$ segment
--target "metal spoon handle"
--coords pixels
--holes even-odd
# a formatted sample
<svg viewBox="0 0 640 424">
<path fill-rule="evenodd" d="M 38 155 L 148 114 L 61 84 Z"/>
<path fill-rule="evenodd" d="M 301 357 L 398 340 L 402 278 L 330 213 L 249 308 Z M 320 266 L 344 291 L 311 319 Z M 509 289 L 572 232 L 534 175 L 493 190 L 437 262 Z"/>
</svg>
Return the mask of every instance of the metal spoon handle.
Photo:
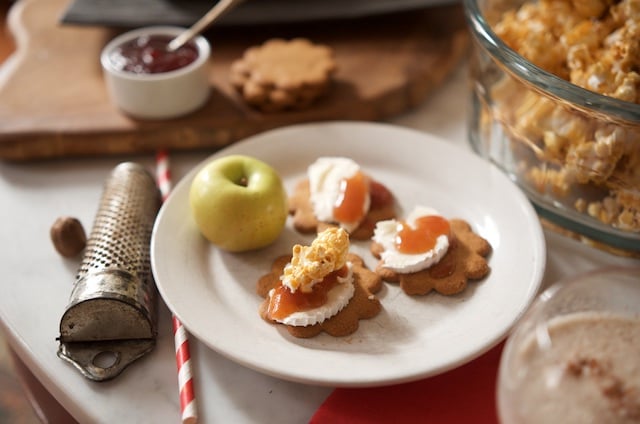
<svg viewBox="0 0 640 424">
<path fill-rule="evenodd" d="M 171 52 L 176 50 L 196 36 L 206 29 L 210 24 L 225 13 L 244 0 L 219 0 L 205 15 L 189 28 L 174 38 L 168 45 L 167 49 Z"/>
</svg>

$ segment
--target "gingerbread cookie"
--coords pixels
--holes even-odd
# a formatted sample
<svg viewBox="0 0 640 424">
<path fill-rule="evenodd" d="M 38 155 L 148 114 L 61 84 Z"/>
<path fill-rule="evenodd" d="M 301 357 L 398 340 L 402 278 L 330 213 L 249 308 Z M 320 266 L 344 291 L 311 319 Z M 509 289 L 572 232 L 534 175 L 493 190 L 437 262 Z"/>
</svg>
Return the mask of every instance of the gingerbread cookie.
<svg viewBox="0 0 640 424">
<path fill-rule="evenodd" d="M 466 221 L 459 219 L 451 219 L 450 223 L 451 233 L 449 237 L 449 247 L 446 253 L 439 262 L 426 269 L 415 272 L 403 274 L 385 267 L 381 260 L 375 270 L 385 281 L 399 283 L 403 291 L 409 295 L 424 295 L 434 290 L 444 295 L 453 295 L 461 292 L 466 288 L 468 280 L 478 280 L 484 277 L 491 271 L 486 259 L 492 249 L 488 241 L 473 232 L 472 228 Z M 371 251 L 374 256 L 379 259 L 384 249 L 380 243 L 372 242 Z"/>
<path fill-rule="evenodd" d="M 358 240 L 369 240 L 373 234 L 375 226 L 378 221 L 390 219 L 394 218 L 396 214 L 395 202 L 391 193 L 383 184 L 375 181 L 371 181 L 371 201 L 369 210 L 358 227 L 350 232 L 351 238 Z M 293 219 L 293 225 L 295 229 L 301 233 L 308 234 L 319 232 L 331 226 L 336 226 L 332 223 L 319 221 L 314 214 L 314 209 L 311 200 L 309 181 L 307 178 L 298 182 L 289 198 L 289 212 Z"/>
<path fill-rule="evenodd" d="M 302 109 L 309 106 L 327 92 L 333 75 L 337 69 L 332 49 L 325 45 L 315 44 L 305 38 L 296 38 L 289 41 L 281 39 L 270 39 L 260 46 L 255 46 L 247 49 L 241 58 L 232 63 L 230 74 L 232 84 L 248 104 L 264 112 L 273 112 L 291 109 Z"/>
<path fill-rule="evenodd" d="M 308 326 L 296 326 L 286 325 L 288 332 L 292 335 L 299 338 L 308 338 L 313 337 L 324 331 L 330 335 L 337 337 L 346 336 L 355 332 L 359 328 L 359 319 L 368 319 L 377 315 L 382 308 L 380 301 L 374 295 L 382 288 L 382 278 L 372 271 L 366 268 L 362 259 L 356 255 L 351 253 L 347 256 L 353 265 L 355 292 L 348 304 L 342 310 L 332 317 L 320 323 Z M 280 275 L 291 258 L 290 254 L 277 258 L 273 263 L 271 272 L 261 277 L 257 284 L 257 293 L 265 299 L 259 310 L 261 317 L 269 322 L 276 323 L 267 317 L 266 313 L 269 302 L 269 291 L 280 284 Z"/>
</svg>

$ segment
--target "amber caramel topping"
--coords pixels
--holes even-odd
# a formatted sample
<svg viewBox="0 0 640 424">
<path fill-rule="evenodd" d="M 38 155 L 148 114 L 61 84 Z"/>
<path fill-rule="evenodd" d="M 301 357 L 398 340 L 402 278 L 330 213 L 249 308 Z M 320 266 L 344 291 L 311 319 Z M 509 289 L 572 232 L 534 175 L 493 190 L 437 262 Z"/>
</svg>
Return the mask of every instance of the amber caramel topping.
<svg viewBox="0 0 640 424">
<path fill-rule="evenodd" d="M 407 254 L 417 254 L 427 252 L 435 247 L 437 239 L 442 235 L 449 235 L 450 231 L 450 226 L 448 220 L 438 215 L 432 215 L 428 216 L 423 216 L 415 220 L 415 224 L 413 227 L 403 220 L 398 223 L 399 228 L 395 242 L 397 248 L 399 252 Z"/>
<path fill-rule="evenodd" d="M 287 286 L 283 285 L 276 287 L 270 299 L 267 311 L 267 316 L 273 320 L 281 320 L 296 312 L 309 310 L 324 305 L 327 301 L 328 293 L 338 282 L 338 277 L 345 277 L 348 273 L 348 266 L 346 265 L 340 269 L 329 274 L 321 281 L 313 285 L 311 292 L 304 292 L 300 290 L 293 292 Z"/>
<path fill-rule="evenodd" d="M 364 206 L 369 195 L 369 180 L 363 173 L 359 172 L 349 178 L 346 178 L 341 181 L 340 194 L 334 206 L 333 212 L 335 219 L 339 222 L 351 223 L 361 221 L 366 212 Z"/>
</svg>

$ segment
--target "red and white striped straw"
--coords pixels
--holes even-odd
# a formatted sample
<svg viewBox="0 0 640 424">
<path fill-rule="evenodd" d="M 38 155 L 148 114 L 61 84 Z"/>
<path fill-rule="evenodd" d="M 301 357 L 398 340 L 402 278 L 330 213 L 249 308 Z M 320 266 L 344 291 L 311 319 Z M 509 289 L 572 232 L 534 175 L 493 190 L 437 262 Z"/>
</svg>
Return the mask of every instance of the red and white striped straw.
<svg viewBox="0 0 640 424">
<path fill-rule="evenodd" d="M 156 179 L 157 185 L 160 191 L 163 203 L 167 199 L 171 191 L 172 187 L 172 182 L 169 157 L 168 151 L 164 150 L 159 150 L 156 155 Z"/>
<path fill-rule="evenodd" d="M 194 424 L 198 422 L 197 405 L 195 395 L 188 335 L 187 331 L 177 317 L 172 315 L 174 340 L 178 373 L 179 394 L 181 414 L 181 419 L 183 424 Z M 161 195 L 163 203 L 168 197 L 172 188 L 170 166 L 168 152 L 165 150 L 159 150 L 156 155 L 156 179 Z"/>
<path fill-rule="evenodd" d="M 197 423 L 197 406 L 193 384 L 193 379 L 188 336 L 186 330 L 178 318 L 173 315 L 173 325 L 176 354 L 176 361 L 178 369 L 179 394 L 180 402 L 182 423 L 187 424 L 193 424 Z"/>
</svg>

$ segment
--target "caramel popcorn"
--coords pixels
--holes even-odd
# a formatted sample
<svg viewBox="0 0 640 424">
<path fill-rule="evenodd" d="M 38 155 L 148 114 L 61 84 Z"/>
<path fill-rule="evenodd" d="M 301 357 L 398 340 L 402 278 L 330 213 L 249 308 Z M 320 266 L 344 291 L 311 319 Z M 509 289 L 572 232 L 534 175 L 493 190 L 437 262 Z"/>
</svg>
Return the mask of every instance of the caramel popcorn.
<svg viewBox="0 0 640 424">
<path fill-rule="evenodd" d="M 542 0 L 538 2 L 525 3 L 520 9 L 506 12 L 494 28 L 496 33 L 507 45 L 538 66 L 583 88 L 628 102 L 640 103 L 640 4 L 637 0 L 626 0 L 615 3 L 611 0 Z"/>
<path fill-rule="evenodd" d="M 538 191 L 560 198 L 568 197 L 566 204 L 604 223 L 626 231 L 640 231 L 640 124 L 636 122 L 611 122 L 544 96 L 532 90 L 522 93 L 520 81 L 505 79 L 494 86 L 491 92 L 494 105 L 493 118 L 504 124 L 512 140 L 525 142 L 513 150 L 520 164 L 524 178 Z M 496 34 L 510 47 L 539 67 L 585 89 L 626 102 L 640 104 L 640 0 L 541 0 L 523 4 L 519 9 L 506 12 L 492 25 Z"/>
<path fill-rule="evenodd" d="M 349 235 L 343 228 L 331 227 L 319 233 L 310 246 L 304 246 L 297 244 L 293 247 L 293 256 L 290 262 L 283 270 L 282 281 L 294 292 L 299 289 L 303 292 L 310 292 L 314 284 L 322 279 L 330 273 L 341 268 L 346 264 L 349 247 Z"/>
</svg>

